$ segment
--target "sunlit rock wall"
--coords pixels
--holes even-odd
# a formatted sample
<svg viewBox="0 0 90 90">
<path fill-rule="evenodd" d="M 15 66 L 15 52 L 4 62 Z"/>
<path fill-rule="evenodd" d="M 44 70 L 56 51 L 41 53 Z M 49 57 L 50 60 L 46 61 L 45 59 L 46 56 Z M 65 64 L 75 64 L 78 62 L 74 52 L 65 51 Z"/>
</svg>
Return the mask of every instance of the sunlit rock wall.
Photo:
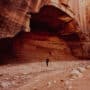
<svg viewBox="0 0 90 90">
<path fill-rule="evenodd" d="M 84 51 L 83 52 L 84 54 L 83 55 L 87 57 L 88 56 L 90 56 L 90 30 L 89 32 L 90 26 L 89 22 L 90 20 L 90 0 L 69 0 L 69 2 L 68 3 L 71 8 L 75 14 L 75 17 L 79 24 L 82 34 L 81 35 L 82 39 L 82 43 Z"/>
</svg>

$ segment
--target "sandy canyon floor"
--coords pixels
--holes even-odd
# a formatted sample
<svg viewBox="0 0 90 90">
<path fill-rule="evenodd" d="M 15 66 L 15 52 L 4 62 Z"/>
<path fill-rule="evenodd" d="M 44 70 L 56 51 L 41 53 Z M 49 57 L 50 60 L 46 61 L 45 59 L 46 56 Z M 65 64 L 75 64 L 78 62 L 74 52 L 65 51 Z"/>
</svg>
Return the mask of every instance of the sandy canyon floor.
<svg viewBox="0 0 90 90">
<path fill-rule="evenodd" d="M 0 90 L 90 90 L 90 62 L 88 61 L 61 61 L 59 62 L 50 62 L 48 67 L 47 67 L 45 62 L 30 63 L 14 64 L 13 65 L 9 64 L 1 66 L 0 67 Z"/>
</svg>

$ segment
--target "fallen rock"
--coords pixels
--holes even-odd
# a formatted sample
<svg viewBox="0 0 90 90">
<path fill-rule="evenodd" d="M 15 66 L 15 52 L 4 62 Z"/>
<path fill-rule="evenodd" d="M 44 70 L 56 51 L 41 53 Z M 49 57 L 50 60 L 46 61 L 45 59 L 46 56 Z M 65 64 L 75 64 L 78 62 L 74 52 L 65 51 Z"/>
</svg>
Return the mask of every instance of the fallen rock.
<svg viewBox="0 0 90 90">
<path fill-rule="evenodd" d="M 64 83 L 66 84 L 64 85 L 70 85 L 72 83 L 68 80 L 67 79 Z"/>
<path fill-rule="evenodd" d="M 0 87 L 5 88 L 7 88 L 11 86 L 11 83 L 7 81 L 3 82 L 1 82 L 0 85 Z"/>
<path fill-rule="evenodd" d="M 35 86 L 33 90 L 37 90 L 37 88 Z"/>
<path fill-rule="evenodd" d="M 90 65 L 88 65 L 87 64 L 86 69 L 90 69 Z"/>
<path fill-rule="evenodd" d="M 71 90 L 72 88 L 72 86 L 68 86 L 67 89 L 67 90 Z"/>
<path fill-rule="evenodd" d="M 27 75 L 29 73 L 25 72 L 24 71 L 23 75 Z"/>
<path fill-rule="evenodd" d="M 66 88 L 66 90 L 68 90 L 72 89 L 72 85 L 71 87 L 72 84 L 70 80 L 66 80 L 64 83 Z"/>
<path fill-rule="evenodd" d="M 52 83 L 50 82 L 47 83 L 48 87 L 50 87 Z"/>
<path fill-rule="evenodd" d="M 56 80 L 52 81 L 56 84 L 58 82 Z"/>
<path fill-rule="evenodd" d="M 64 82 L 64 80 L 59 80 L 62 82 Z"/>
<path fill-rule="evenodd" d="M 11 85 L 16 85 L 16 82 L 14 81 L 10 82 L 13 84 Z"/>
<path fill-rule="evenodd" d="M 70 78 L 76 79 L 82 77 L 83 76 L 81 72 L 78 70 L 72 70 L 72 72 L 70 74 Z"/>
<path fill-rule="evenodd" d="M 86 70 L 84 67 L 78 67 L 77 70 L 82 73 Z"/>
</svg>

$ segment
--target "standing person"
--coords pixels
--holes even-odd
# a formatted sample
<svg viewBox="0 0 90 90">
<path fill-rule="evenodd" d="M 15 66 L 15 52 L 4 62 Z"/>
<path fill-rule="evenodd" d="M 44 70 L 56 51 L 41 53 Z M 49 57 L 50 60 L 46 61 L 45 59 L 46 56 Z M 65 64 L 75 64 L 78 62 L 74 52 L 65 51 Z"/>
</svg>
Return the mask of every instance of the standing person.
<svg viewBox="0 0 90 90">
<path fill-rule="evenodd" d="M 50 55 L 47 57 L 50 57 L 46 59 L 46 63 L 47 67 L 48 67 L 50 59 L 51 54 L 52 56 L 51 50 L 48 54 Z"/>
<path fill-rule="evenodd" d="M 49 64 L 49 59 L 47 57 L 46 62 L 47 68 Z"/>
</svg>

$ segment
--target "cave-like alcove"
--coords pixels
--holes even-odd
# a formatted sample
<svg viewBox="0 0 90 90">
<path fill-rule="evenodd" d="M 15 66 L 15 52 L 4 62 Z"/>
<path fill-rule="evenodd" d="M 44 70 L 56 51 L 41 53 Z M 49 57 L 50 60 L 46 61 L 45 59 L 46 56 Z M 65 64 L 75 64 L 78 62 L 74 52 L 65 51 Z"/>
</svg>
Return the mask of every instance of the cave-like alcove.
<svg viewBox="0 0 90 90">
<path fill-rule="evenodd" d="M 54 34 L 58 32 L 59 31 L 61 31 L 64 27 L 66 23 L 65 21 L 61 19 L 60 21 L 60 16 L 62 18 L 67 17 L 71 20 L 73 19 L 70 19 L 70 16 L 66 14 L 66 13 L 55 7 L 51 5 L 48 6 L 43 6 L 38 13 L 31 13 L 31 17 L 30 24 L 31 22 L 30 26 L 32 30 L 30 31 L 33 32 L 43 32 L 54 33 Z"/>
<path fill-rule="evenodd" d="M 58 60 L 67 58 L 68 60 L 73 59 L 73 53 L 69 52 L 69 49 L 71 49 L 71 50 L 78 47 L 80 49 L 80 44 L 76 45 L 68 44 L 68 42 L 72 42 L 76 41 L 76 43 L 81 41 L 78 35 L 72 28 L 75 28 L 74 25 L 75 24 L 73 18 L 68 15 L 68 14 L 61 10 L 51 5 L 48 6 L 43 6 L 38 13 L 29 13 L 31 14 L 30 23 L 31 32 L 24 32 L 22 31 L 15 36 L 14 38 L 10 39 L 11 38 L 6 39 L 2 39 L 2 42 L 3 44 L 1 44 L 2 46 L 4 45 L 4 48 L 6 48 L 3 54 L 5 55 L 6 54 L 10 56 L 11 55 L 12 57 L 12 55 L 16 57 L 16 60 L 18 57 L 18 61 L 39 61 L 37 60 L 41 61 L 46 59 L 50 57 L 51 58 L 52 56 L 52 60 Z M 67 54 L 71 54 L 71 58 L 69 55 Z M 5 44 L 6 41 L 7 44 Z M 3 50 L 2 47 L 1 50 Z M 81 52 L 80 50 L 78 51 Z M 66 45 L 67 43 L 67 47 Z M 62 55 L 63 53 L 63 57 Z M 4 62 L 6 62 L 5 60 Z M 59 49 L 60 48 L 62 49 Z M 63 58 L 64 57 L 66 58 Z"/>
<path fill-rule="evenodd" d="M 36 33 L 48 33 L 50 35 L 54 35 L 60 37 L 58 38 L 62 38 L 66 43 L 67 41 L 67 44 L 71 50 L 75 48 L 79 47 L 81 50 L 78 51 L 81 52 L 81 56 L 82 54 L 82 45 L 80 43 L 80 37 L 78 33 L 76 32 L 78 31 L 77 28 L 79 27 L 77 22 L 65 12 L 59 9 L 58 8 L 51 5 L 47 6 L 43 6 L 38 13 L 31 13 L 31 18 L 30 22 L 31 22 L 30 26 L 31 28 L 31 32 Z M 72 44 L 74 43 L 75 45 Z M 68 43 L 69 41 L 69 45 Z M 79 44 L 76 44 L 77 43 Z"/>
</svg>

